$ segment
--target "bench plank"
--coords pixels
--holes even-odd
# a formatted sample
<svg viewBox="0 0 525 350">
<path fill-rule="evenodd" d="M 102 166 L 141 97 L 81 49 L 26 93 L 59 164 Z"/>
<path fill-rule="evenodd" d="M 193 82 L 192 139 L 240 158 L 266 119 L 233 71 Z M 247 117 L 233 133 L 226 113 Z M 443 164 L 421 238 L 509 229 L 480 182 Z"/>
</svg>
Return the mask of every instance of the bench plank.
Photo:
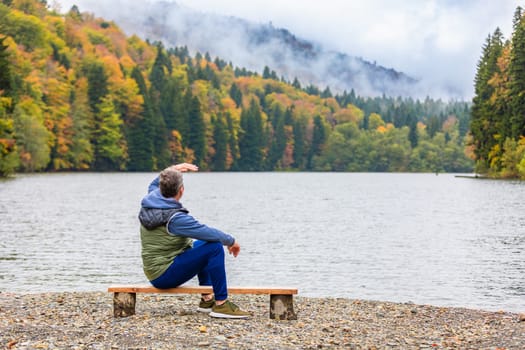
<svg viewBox="0 0 525 350">
<path fill-rule="evenodd" d="M 185 285 L 173 288 L 163 289 L 159 289 L 149 285 L 116 285 L 108 287 L 108 292 L 137 293 L 159 293 L 182 294 L 201 294 L 212 293 L 213 291 L 211 286 L 193 286 Z M 296 288 L 276 287 L 228 287 L 228 292 L 232 294 L 253 294 L 284 295 L 291 295 L 298 294 L 298 290 Z"/>
</svg>

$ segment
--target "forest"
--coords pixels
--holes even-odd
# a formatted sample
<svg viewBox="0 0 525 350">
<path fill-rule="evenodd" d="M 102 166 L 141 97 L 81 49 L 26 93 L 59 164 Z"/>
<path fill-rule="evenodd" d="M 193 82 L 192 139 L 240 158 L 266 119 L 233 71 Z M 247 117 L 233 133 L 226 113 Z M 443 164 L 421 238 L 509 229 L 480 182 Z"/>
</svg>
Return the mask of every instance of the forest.
<svg viewBox="0 0 525 350">
<path fill-rule="evenodd" d="M 506 81 L 502 76 L 498 84 L 491 75 L 513 66 L 510 44 L 501 46 L 496 54 L 496 36 L 490 36 L 486 49 L 493 72 L 478 73 L 473 111 L 472 136 L 470 132 L 471 103 L 462 101 L 422 100 L 390 96 L 370 97 L 360 96 L 358 91 L 331 92 L 329 88 L 303 84 L 295 78 L 279 77 L 270 66 L 260 72 L 253 72 L 206 53 L 190 53 L 186 47 L 165 47 L 162 43 L 125 35 L 116 24 L 80 10 L 74 5 L 65 15 L 42 0 L 2 0 L 0 4 L 0 177 L 19 172 L 94 171 L 155 171 L 177 162 L 193 162 L 206 171 L 337 171 L 362 172 L 471 172 L 475 163 L 478 170 L 492 169 L 494 160 L 482 152 L 495 154 L 494 147 L 499 144 L 499 165 L 508 164 L 503 158 L 512 143 L 515 150 L 525 148 L 523 139 L 500 136 L 495 142 L 479 139 L 485 125 L 486 110 L 508 112 L 502 101 L 497 102 L 501 110 L 492 107 L 493 99 L 485 89 L 507 99 L 500 86 Z M 523 127 L 515 133 L 523 136 Z"/>
<path fill-rule="evenodd" d="M 473 99 L 471 114 L 471 137 L 470 143 L 476 162 L 475 168 L 477 172 L 496 178 L 516 178 L 525 179 L 525 21 L 522 7 L 517 7 L 513 20 L 513 32 L 510 40 L 505 40 L 499 27 L 487 37 L 477 68 L 475 80 L 475 95 Z"/>
</svg>

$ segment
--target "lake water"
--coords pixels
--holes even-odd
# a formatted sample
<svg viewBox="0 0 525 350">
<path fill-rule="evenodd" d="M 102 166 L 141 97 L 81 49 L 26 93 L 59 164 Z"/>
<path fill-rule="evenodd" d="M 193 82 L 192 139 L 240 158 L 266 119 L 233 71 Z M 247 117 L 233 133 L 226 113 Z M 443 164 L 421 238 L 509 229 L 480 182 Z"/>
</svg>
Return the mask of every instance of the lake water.
<svg viewBox="0 0 525 350">
<path fill-rule="evenodd" d="M 289 173 L 193 173 L 185 175 L 186 190 L 182 202 L 198 220 L 233 234 L 241 244 L 242 252 L 236 259 L 226 255 L 229 285 L 284 285 L 298 287 L 300 295 L 318 297 L 340 297 L 470 307 L 490 310 L 525 311 L 525 218 L 524 214 L 525 182 L 470 179 L 444 174 Z M 155 173 L 70 173 L 25 175 L 0 182 L 0 290 L 26 292 L 53 291 L 105 291 L 110 284 L 127 283 L 148 283 L 142 273 L 137 215 L 140 201 Z"/>
</svg>

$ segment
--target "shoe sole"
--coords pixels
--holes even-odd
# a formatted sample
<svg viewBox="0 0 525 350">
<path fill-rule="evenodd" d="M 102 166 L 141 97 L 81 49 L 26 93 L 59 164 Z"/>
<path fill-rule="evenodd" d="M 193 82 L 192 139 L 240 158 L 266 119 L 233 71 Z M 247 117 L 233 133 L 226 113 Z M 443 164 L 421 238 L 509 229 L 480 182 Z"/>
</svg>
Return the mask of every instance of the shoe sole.
<svg viewBox="0 0 525 350">
<path fill-rule="evenodd" d="M 251 317 L 248 315 L 235 315 L 212 312 L 214 311 L 210 312 L 210 316 L 216 318 L 235 319 L 245 319 Z"/>
<path fill-rule="evenodd" d="M 209 313 L 213 310 L 210 308 L 204 308 L 198 307 L 197 310 L 199 312 L 205 313 Z"/>
</svg>

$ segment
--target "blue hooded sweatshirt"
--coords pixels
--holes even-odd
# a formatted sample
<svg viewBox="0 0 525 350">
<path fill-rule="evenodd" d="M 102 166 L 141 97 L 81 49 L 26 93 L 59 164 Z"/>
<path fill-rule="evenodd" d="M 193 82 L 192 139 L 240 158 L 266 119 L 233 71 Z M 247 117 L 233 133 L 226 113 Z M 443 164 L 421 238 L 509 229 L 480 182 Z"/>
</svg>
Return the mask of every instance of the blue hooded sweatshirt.
<svg viewBox="0 0 525 350">
<path fill-rule="evenodd" d="M 139 217 L 140 222 L 146 229 L 150 230 L 160 226 L 166 225 L 167 233 L 171 235 L 178 235 L 204 241 L 217 242 L 227 246 L 234 244 L 235 240 L 232 236 L 219 230 L 200 223 L 189 214 L 188 210 L 183 207 L 181 203 L 172 198 L 163 197 L 159 188 L 159 177 L 153 180 L 149 186 L 147 195 L 142 199 Z"/>
</svg>

